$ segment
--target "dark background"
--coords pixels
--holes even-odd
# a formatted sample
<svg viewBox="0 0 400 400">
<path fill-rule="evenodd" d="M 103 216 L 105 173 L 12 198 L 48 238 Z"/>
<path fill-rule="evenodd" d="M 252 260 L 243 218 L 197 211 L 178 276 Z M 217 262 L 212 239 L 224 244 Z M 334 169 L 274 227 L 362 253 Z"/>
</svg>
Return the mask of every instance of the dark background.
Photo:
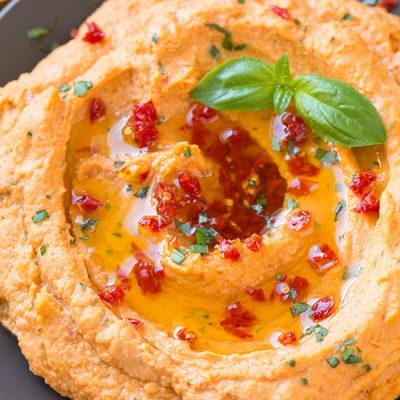
<svg viewBox="0 0 400 400">
<path fill-rule="evenodd" d="M 0 12 L 0 86 L 17 77 L 20 73 L 30 71 L 40 59 L 44 57 L 46 53 L 38 49 L 38 44 L 26 38 L 25 33 L 30 28 L 50 25 L 52 21 L 58 20 L 56 27 L 50 35 L 44 39 L 44 45 L 49 46 L 53 42 L 65 43 L 69 38 L 69 34 L 71 29 L 80 25 L 88 15 L 101 4 L 103 0 L 14 0 Z M 27 362 L 21 354 L 15 338 L 1 326 L 0 328 L 0 400 L 59 400 L 63 398 L 50 389 L 41 378 L 35 376 L 29 372 Z M 394 11 L 400 15 L 400 6 Z"/>
</svg>

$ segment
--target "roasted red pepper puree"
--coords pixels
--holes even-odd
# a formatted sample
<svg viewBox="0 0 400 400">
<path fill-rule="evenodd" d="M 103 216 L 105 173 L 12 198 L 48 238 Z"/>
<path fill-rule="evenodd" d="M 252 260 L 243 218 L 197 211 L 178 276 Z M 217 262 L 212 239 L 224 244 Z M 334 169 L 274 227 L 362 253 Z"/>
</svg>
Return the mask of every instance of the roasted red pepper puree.
<svg viewBox="0 0 400 400">
<path fill-rule="evenodd" d="M 298 340 L 271 340 L 276 334 L 300 338 L 304 329 L 300 317 L 291 315 L 290 308 L 297 302 L 309 302 L 310 306 L 320 299 L 333 299 L 328 309 L 307 319 L 312 326 L 316 321 L 321 324 L 335 312 L 339 303 L 343 268 L 338 255 L 336 227 L 346 221 L 335 222 L 335 208 L 342 195 L 336 191 L 339 183 L 345 190 L 345 180 L 339 181 L 340 163 L 334 171 L 313 157 L 316 149 L 315 136 L 297 116 L 289 114 L 277 122 L 268 112 L 226 115 L 199 105 L 192 105 L 185 115 L 177 116 L 160 124 L 161 117 L 151 101 L 133 105 L 133 115 L 116 124 L 108 112 L 99 119 L 89 117 L 72 130 L 69 161 L 73 197 L 71 215 L 77 245 L 89 254 L 88 269 L 98 287 L 101 300 L 129 321 L 135 321 L 145 333 L 147 320 L 157 323 L 173 337 L 188 342 L 193 349 L 225 353 L 242 352 L 288 344 L 297 346 Z M 254 285 L 245 285 L 240 292 L 205 295 L 204 291 L 197 293 L 167 274 L 160 262 L 161 245 L 148 240 L 148 233 L 163 238 L 167 233 L 173 236 L 172 245 L 184 252 L 177 254 L 176 268 L 184 268 L 190 245 L 195 244 L 195 235 L 185 235 L 175 225 L 175 219 L 193 228 L 200 227 L 214 230 L 217 234 L 210 240 L 208 254 L 202 257 L 218 257 L 221 263 L 232 263 L 232 268 L 240 268 L 244 249 L 255 256 L 263 256 L 258 263 L 269 266 L 272 271 Z M 180 140 L 196 144 L 212 167 L 210 175 L 219 181 L 219 194 L 210 200 L 206 176 L 195 176 L 184 167 L 168 180 L 160 181 L 151 166 L 141 165 L 134 183 L 130 182 L 125 167 L 117 154 L 164 151 Z M 275 222 L 278 229 L 286 229 L 293 238 L 293 244 L 289 241 L 278 252 L 264 247 L 275 235 Z M 302 242 L 301 255 L 278 270 L 273 268 L 279 253 L 290 253 L 295 241 Z M 327 250 L 317 259 L 309 254 L 314 245 Z M 108 274 L 108 283 L 99 278 L 98 266 Z M 321 268 L 326 253 L 330 268 Z M 191 162 L 190 148 L 181 156 Z M 122 311 L 121 304 L 127 304 L 133 312 Z M 290 189 L 297 181 L 298 188 Z"/>
</svg>

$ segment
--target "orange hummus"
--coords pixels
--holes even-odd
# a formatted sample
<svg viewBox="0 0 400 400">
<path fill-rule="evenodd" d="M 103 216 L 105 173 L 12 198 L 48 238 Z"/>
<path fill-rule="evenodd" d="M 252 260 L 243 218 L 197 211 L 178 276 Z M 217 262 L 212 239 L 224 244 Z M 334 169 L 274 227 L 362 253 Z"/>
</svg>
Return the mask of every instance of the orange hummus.
<svg viewBox="0 0 400 400">
<path fill-rule="evenodd" d="M 44 377 L 58 392 L 73 399 L 291 399 L 395 399 L 400 393 L 400 318 L 398 218 L 399 212 L 400 103 L 399 74 L 400 23 L 397 17 L 355 1 L 312 0 L 240 1 L 161 1 L 109 0 L 91 16 L 73 40 L 56 50 L 28 74 L 0 89 L 0 234 L 0 319 L 16 336 L 33 372 Z M 252 112 L 217 111 L 195 101 L 188 95 L 206 73 L 221 62 L 243 56 L 274 63 L 287 52 L 294 74 L 317 74 L 347 82 L 372 101 L 382 117 L 389 138 L 384 146 L 350 149 L 322 140 L 291 106 L 280 116 L 271 110 Z"/>
</svg>

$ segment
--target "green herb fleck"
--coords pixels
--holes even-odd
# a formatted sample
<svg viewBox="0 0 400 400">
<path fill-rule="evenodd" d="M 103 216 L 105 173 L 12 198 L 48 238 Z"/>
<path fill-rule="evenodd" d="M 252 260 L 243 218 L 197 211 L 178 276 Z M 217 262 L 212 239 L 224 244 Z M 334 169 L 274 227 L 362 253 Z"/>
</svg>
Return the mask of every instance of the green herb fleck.
<svg viewBox="0 0 400 400">
<path fill-rule="evenodd" d="M 238 51 L 243 50 L 248 46 L 245 44 L 234 44 L 232 37 L 232 33 L 228 30 L 215 23 L 210 23 L 205 25 L 223 34 L 224 36 L 221 44 L 224 49 L 231 51 Z"/>
<path fill-rule="evenodd" d="M 157 33 L 153 33 L 153 36 L 152 34 L 151 39 L 154 44 L 158 44 L 159 40 L 159 37 Z"/>
<path fill-rule="evenodd" d="M 127 192 L 131 192 L 133 189 L 133 185 L 129 184 L 127 185 L 126 185 L 125 189 Z"/>
<path fill-rule="evenodd" d="M 199 224 L 202 224 L 208 222 L 208 216 L 206 214 L 202 213 L 200 213 L 199 216 L 198 220 Z"/>
<path fill-rule="evenodd" d="M 294 209 L 298 207 L 298 204 L 296 200 L 292 198 L 289 198 L 288 201 L 288 208 L 290 209 Z"/>
<path fill-rule="evenodd" d="M 47 211 L 45 210 L 38 210 L 40 211 L 36 211 L 35 215 L 32 218 L 33 222 L 36 224 L 50 217 Z"/>
<path fill-rule="evenodd" d="M 317 148 L 314 157 L 316 159 L 327 165 L 334 165 L 338 163 L 339 163 L 339 161 L 338 154 L 336 150 L 327 151 L 327 150 L 321 148 Z"/>
<path fill-rule="evenodd" d="M 28 137 L 32 137 L 33 136 L 33 132 L 32 131 L 28 131 L 27 134 Z"/>
<path fill-rule="evenodd" d="M 139 198 L 145 198 L 147 195 L 149 189 L 148 185 L 147 187 L 144 187 L 139 190 L 135 193 L 135 196 Z"/>
<path fill-rule="evenodd" d="M 165 120 L 165 117 L 161 116 L 157 119 L 156 123 L 158 126 L 162 124 Z"/>
<path fill-rule="evenodd" d="M 308 385 L 308 383 L 309 383 L 307 378 L 303 377 L 300 377 L 299 380 L 302 385 Z"/>
<path fill-rule="evenodd" d="M 355 354 L 354 353 L 353 349 L 349 347 L 346 347 L 343 352 L 342 355 L 342 360 L 347 364 L 354 364 L 363 362 L 362 358 L 358 356 Z"/>
<path fill-rule="evenodd" d="M 244 4 L 246 0 L 238 0 L 239 5 L 240 4 Z"/>
<path fill-rule="evenodd" d="M 262 205 L 258 204 L 253 204 L 251 207 L 253 211 L 254 211 L 258 214 L 262 214 L 263 210 L 264 212 L 264 207 Z"/>
<path fill-rule="evenodd" d="M 181 264 L 186 258 L 186 250 L 182 249 L 175 249 L 172 251 L 172 255 L 171 257 L 173 261 L 177 264 Z"/>
<path fill-rule="evenodd" d="M 349 13 L 345 13 L 342 18 L 342 20 L 354 20 L 356 17 L 353 15 Z"/>
<path fill-rule="evenodd" d="M 361 367 L 367 372 L 370 372 L 372 368 L 370 364 L 365 364 Z"/>
<path fill-rule="evenodd" d="M 336 206 L 335 209 L 335 217 L 334 221 L 336 222 L 337 220 L 338 222 L 339 216 L 341 212 L 346 206 L 346 201 L 343 199 L 342 198 Z"/>
<path fill-rule="evenodd" d="M 42 245 L 39 250 L 40 254 L 41 255 L 43 256 L 46 252 L 47 250 L 46 245 Z"/>
<path fill-rule="evenodd" d="M 125 165 L 126 162 L 124 161 L 116 160 L 118 161 L 114 161 L 114 168 L 118 169 Z"/>
<path fill-rule="evenodd" d="M 190 235 L 191 231 L 191 227 L 190 223 L 183 223 L 180 221 L 176 219 L 175 220 L 175 227 L 187 235 Z"/>
<path fill-rule="evenodd" d="M 295 18 L 294 17 L 293 21 L 296 25 L 301 26 L 301 21 L 299 19 Z"/>
<path fill-rule="evenodd" d="M 78 97 L 83 97 L 87 94 L 88 90 L 92 88 L 93 86 L 93 84 L 89 81 L 78 81 L 74 83 L 74 95 Z"/>
<path fill-rule="evenodd" d="M 118 232 L 113 232 L 113 234 L 112 232 L 113 236 L 120 238 L 122 237 L 122 233 Z"/>
<path fill-rule="evenodd" d="M 59 91 L 64 93 L 69 91 L 71 89 L 70 85 L 66 84 L 61 84 L 63 85 L 59 86 Z"/>
<path fill-rule="evenodd" d="M 208 48 L 209 55 L 210 54 L 214 60 L 219 61 L 221 57 L 221 53 L 217 46 L 213 44 Z"/>
<path fill-rule="evenodd" d="M 290 366 L 291 367 L 295 367 L 296 365 L 297 364 L 295 359 L 293 359 L 291 360 L 286 362 L 286 364 Z"/>
<path fill-rule="evenodd" d="M 255 180 L 251 179 L 250 179 L 247 181 L 247 185 L 252 188 L 255 188 L 257 186 L 257 182 Z"/>
<path fill-rule="evenodd" d="M 310 307 L 307 303 L 301 302 L 297 303 L 295 303 L 290 309 L 292 316 L 294 317 L 308 310 Z"/>
<path fill-rule="evenodd" d="M 277 136 L 272 136 L 272 140 L 271 145 L 272 150 L 277 152 L 281 152 L 281 144 L 279 138 L 275 137 Z"/>
<path fill-rule="evenodd" d="M 333 368 L 335 368 L 340 364 L 340 360 L 336 357 L 333 356 L 326 359 L 326 360 L 329 365 Z"/>
<path fill-rule="evenodd" d="M 323 341 L 328 334 L 329 333 L 328 329 L 325 328 L 318 324 L 317 325 L 307 328 L 304 332 L 303 336 L 308 335 L 315 334 L 316 340 L 319 343 Z"/>
<path fill-rule="evenodd" d="M 188 146 L 185 150 L 183 154 L 184 157 L 189 158 L 192 156 L 191 150 L 189 146 Z"/>
<path fill-rule="evenodd" d="M 98 221 L 91 218 L 88 218 L 84 223 L 80 224 L 80 228 L 83 233 L 89 232 L 93 232 L 95 231 L 95 227 L 98 223 Z"/>
<path fill-rule="evenodd" d="M 41 39 L 47 35 L 52 32 L 57 24 L 57 20 L 54 20 L 49 26 L 45 27 L 37 27 L 30 29 L 26 31 L 26 37 L 30 39 L 36 40 Z"/>
<path fill-rule="evenodd" d="M 191 245 L 189 248 L 191 253 L 207 254 L 209 250 L 208 245 L 202 245 L 194 244 L 196 245 Z"/>
</svg>

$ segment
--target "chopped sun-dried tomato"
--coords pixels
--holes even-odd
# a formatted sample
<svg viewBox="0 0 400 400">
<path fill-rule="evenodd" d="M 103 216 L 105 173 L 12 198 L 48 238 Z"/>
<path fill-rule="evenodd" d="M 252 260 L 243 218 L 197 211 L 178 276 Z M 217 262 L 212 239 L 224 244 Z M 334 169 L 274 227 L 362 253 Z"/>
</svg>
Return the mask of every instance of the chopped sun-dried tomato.
<svg viewBox="0 0 400 400">
<path fill-rule="evenodd" d="M 369 192 L 361 199 L 354 209 L 355 213 L 364 213 L 379 212 L 380 208 L 380 200 L 375 197 L 375 195 L 371 192 Z"/>
<path fill-rule="evenodd" d="M 339 260 L 335 252 L 326 244 L 320 245 L 315 245 L 311 247 L 309 254 L 309 260 L 312 266 L 319 272 L 325 272 L 329 270 L 333 267 L 338 264 Z"/>
<path fill-rule="evenodd" d="M 130 287 L 130 286 L 126 284 L 122 284 L 120 285 L 116 285 L 107 287 L 101 292 L 99 294 L 100 299 L 107 303 L 111 304 L 112 305 L 117 305 L 123 302 L 124 297 L 127 292 L 129 291 Z"/>
<path fill-rule="evenodd" d="M 252 335 L 241 328 L 249 328 L 253 326 L 257 319 L 255 315 L 245 308 L 239 301 L 235 303 L 231 304 L 226 308 L 226 312 L 225 319 L 220 321 L 220 325 L 228 332 L 240 338 L 250 338 L 254 335 Z"/>
<path fill-rule="evenodd" d="M 283 274 L 281 278 L 276 284 L 275 289 L 275 293 L 279 296 L 281 300 L 285 302 L 289 300 L 293 301 L 303 296 L 306 290 L 309 286 L 308 280 L 302 277 L 298 276 L 289 279 Z"/>
<path fill-rule="evenodd" d="M 158 215 L 162 218 L 165 223 L 169 222 L 165 227 L 171 222 L 176 213 L 178 206 L 176 200 L 176 191 L 174 187 L 166 184 L 162 182 L 158 182 L 154 191 L 154 196 L 157 201 L 156 211 Z M 163 227 L 166 224 L 162 224 Z"/>
<path fill-rule="evenodd" d="M 297 179 L 293 179 L 288 189 L 288 192 L 292 193 L 299 196 L 304 195 L 306 195 L 310 193 L 318 188 L 318 183 L 314 181 L 306 179 L 302 179 L 296 178 Z"/>
<path fill-rule="evenodd" d="M 313 304 L 310 309 L 309 314 L 311 319 L 315 322 L 319 322 L 331 316 L 334 310 L 334 299 L 331 297 L 326 297 L 320 299 Z"/>
<path fill-rule="evenodd" d="M 263 243 L 262 239 L 259 235 L 255 234 L 252 234 L 252 235 L 244 240 L 244 243 L 246 247 L 250 250 L 254 252 L 258 252 L 261 250 Z"/>
<path fill-rule="evenodd" d="M 302 118 L 294 114 L 289 112 L 285 112 L 280 118 L 283 126 L 283 130 L 284 140 L 294 140 L 298 144 L 306 143 L 308 131 L 308 127 Z"/>
<path fill-rule="evenodd" d="M 200 125 L 211 122 L 217 118 L 217 114 L 215 110 L 209 107 L 205 106 L 201 104 L 195 104 L 189 111 L 187 115 L 187 124 L 191 127 L 198 125 Z"/>
<path fill-rule="evenodd" d="M 288 162 L 289 167 L 289 171 L 294 175 L 297 175 L 314 176 L 318 174 L 320 170 L 318 167 L 312 164 L 308 161 L 308 159 L 307 155 L 304 155 L 300 156 L 295 156 L 291 158 Z"/>
<path fill-rule="evenodd" d="M 276 5 L 271 4 L 269 7 L 271 11 L 275 13 L 277 15 L 286 20 L 290 20 L 291 18 L 291 16 L 288 10 L 284 8 L 282 8 Z"/>
<path fill-rule="evenodd" d="M 389 11 L 393 8 L 397 6 L 398 4 L 398 0 L 381 0 L 378 2 L 378 6 L 382 7 L 388 10 Z"/>
<path fill-rule="evenodd" d="M 76 204 L 85 212 L 90 214 L 94 212 L 103 206 L 103 202 L 100 202 L 102 201 L 96 199 L 88 194 L 83 194 L 85 195 L 79 196 L 76 201 L 75 199 L 75 204 Z"/>
<path fill-rule="evenodd" d="M 143 294 L 150 293 L 157 293 L 162 290 L 161 285 L 161 279 L 163 278 L 163 274 L 156 270 L 153 262 L 147 261 L 139 261 L 133 266 L 133 271 L 137 281 L 143 293 Z"/>
<path fill-rule="evenodd" d="M 163 230 L 168 227 L 171 223 L 171 220 L 167 220 L 160 216 L 144 216 L 138 222 L 139 226 L 148 228 L 153 232 L 159 232 Z"/>
<path fill-rule="evenodd" d="M 93 44 L 103 41 L 105 37 L 105 33 L 99 28 L 95 22 L 90 22 L 88 23 L 87 24 L 88 30 L 86 34 L 84 35 L 83 40 L 84 41 Z"/>
<path fill-rule="evenodd" d="M 181 340 L 186 341 L 192 344 L 196 341 L 197 337 L 196 333 L 192 331 L 188 331 L 185 327 L 180 327 L 175 330 L 174 335 L 177 338 Z"/>
<path fill-rule="evenodd" d="M 234 127 L 236 128 L 226 130 L 222 133 L 221 138 L 222 142 L 230 145 L 232 151 L 238 150 L 242 150 L 249 146 L 251 143 L 250 135 L 247 131 L 240 127 Z"/>
<path fill-rule="evenodd" d="M 266 301 L 266 300 L 263 289 L 259 288 L 255 288 L 251 286 L 249 286 L 245 288 L 246 293 L 250 296 L 253 300 L 263 302 L 261 301 Z"/>
<path fill-rule="evenodd" d="M 293 345 L 297 343 L 297 338 L 295 332 L 285 332 L 287 333 L 282 333 L 278 338 L 278 340 L 281 344 L 285 346 L 289 345 Z"/>
<path fill-rule="evenodd" d="M 368 187 L 377 180 L 377 176 L 375 173 L 371 172 L 362 172 L 353 176 L 348 184 L 348 186 L 354 193 L 358 195 L 362 195 L 365 189 Z"/>
<path fill-rule="evenodd" d="M 140 328 L 144 326 L 144 323 L 140 320 L 132 318 L 127 318 L 127 320 L 132 326 L 136 328 Z"/>
<path fill-rule="evenodd" d="M 186 194 L 191 198 L 198 198 L 201 194 L 201 190 L 200 183 L 197 177 L 188 172 L 183 171 L 178 174 L 178 180 L 180 185 Z"/>
<path fill-rule="evenodd" d="M 95 98 L 91 100 L 90 109 L 90 121 L 93 123 L 101 119 L 105 116 L 106 112 L 106 108 L 105 104 L 101 99 Z"/>
<path fill-rule="evenodd" d="M 158 131 L 156 127 L 157 116 L 157 112 L 153 102 L 150 99 L 149 101 L 135 105 L 132 110 L 132 116 L 129 122 L 134 132 L 134 139 L 140 148 L 150 147 L 153 142 L 158 138 Z"/>
<path fill-rule="evenodd" d="M 221 252 L 223 258 L 226 259 L 236 260 L 240 258 L 240 253 L 233 242 L 230 240 L 224 239 L 220 239 L 218 243 L 218 248 Z"/>
<path fill-rule="evenodd" d="M 312 216 L 310 212 L 305 210 L 296 209 L 289 215 L 288 226 L 289 229 L 298 232 L 302 231 L 306 229 L 311 225 L 312 221 Z"/>
</svg>

